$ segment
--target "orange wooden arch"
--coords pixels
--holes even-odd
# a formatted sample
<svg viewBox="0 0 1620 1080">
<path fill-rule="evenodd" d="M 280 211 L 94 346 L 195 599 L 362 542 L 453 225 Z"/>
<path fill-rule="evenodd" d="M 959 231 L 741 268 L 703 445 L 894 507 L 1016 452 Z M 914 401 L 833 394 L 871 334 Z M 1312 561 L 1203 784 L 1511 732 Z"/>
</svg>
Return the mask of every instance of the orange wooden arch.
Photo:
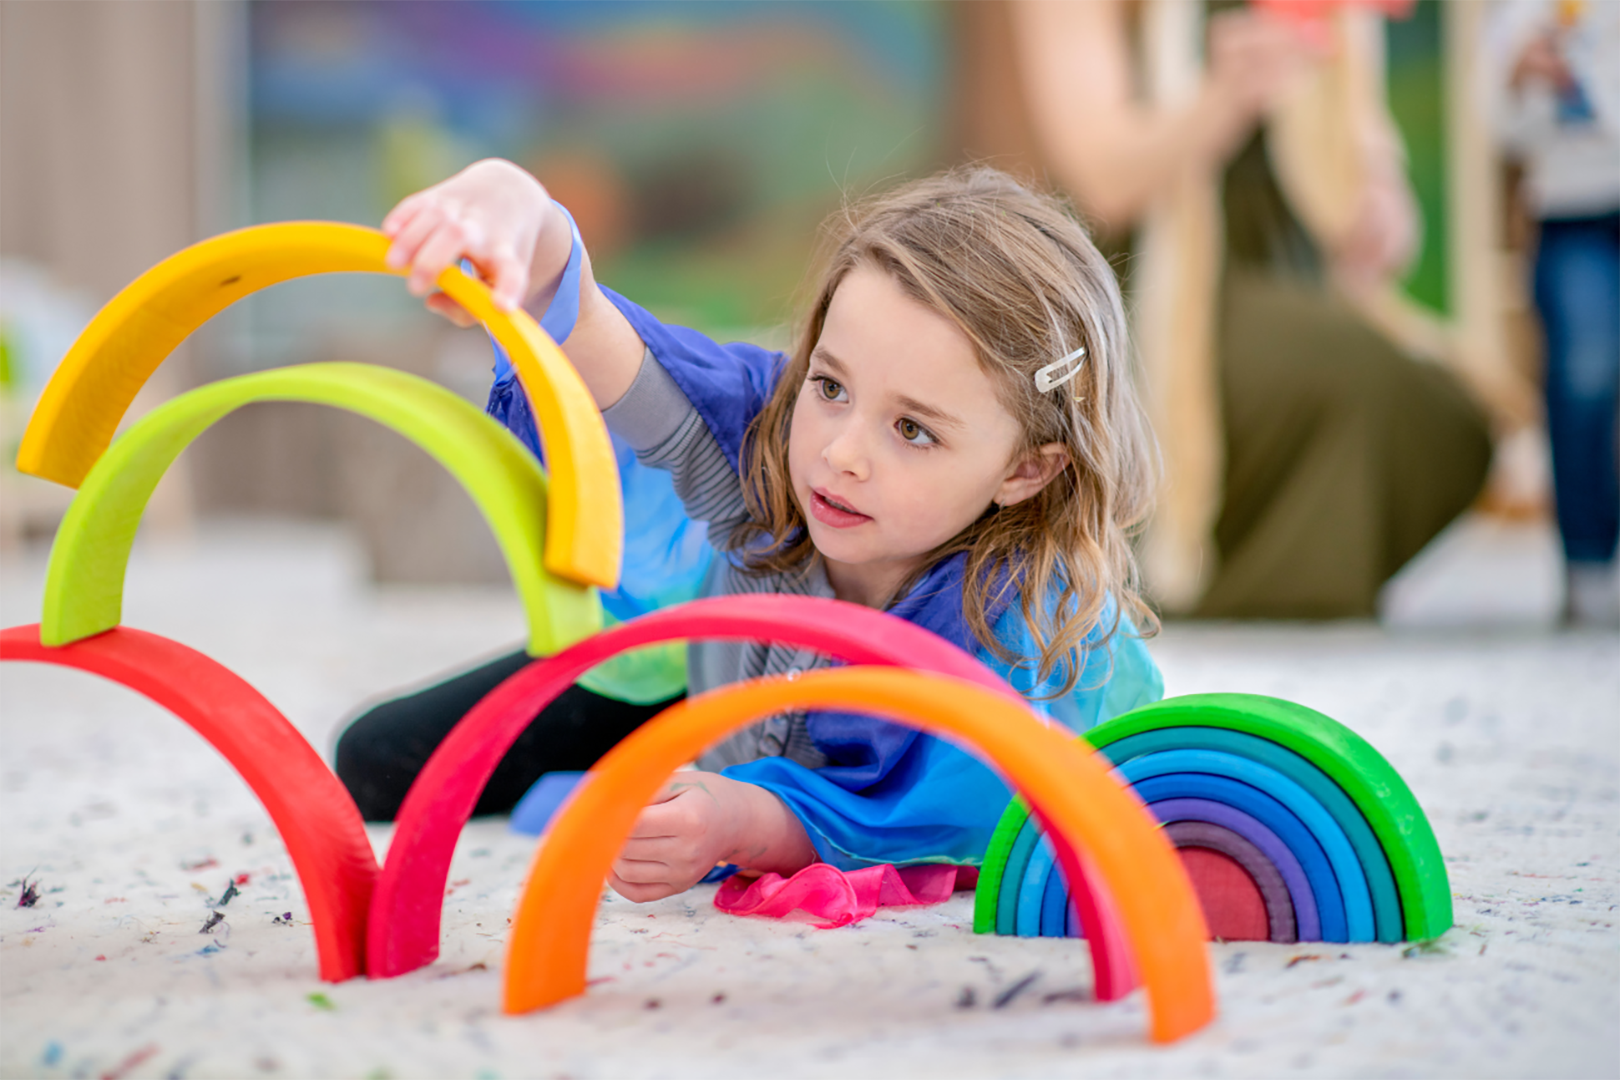
<svg viewBox="0 0 1620 1080">
<path fill-rule="evenodd" d="M 589 937 L 603 883 L 639 812 L 673 771 L 727 734 L 764 716 L 791 709 L 855 710 L 952 737 L 982 750 L 1072 849 L 1085 852 L 1087 867 L 1114 902 L 1149 1000 L 1153 1039 L 1172 1042 L 1206 1025 L 1215 1015 L 1214 995 L 1202 912 L 1179 858 L 1143 806 L 1073 734 L 1047 725 L 1022 704 L 963 680 L 900 669 L 859 666 L 737 684 L 686 700 L 661 713 L 624 740 L 591 770 L 542 843 L 516 908 L 508 948 L 504 1009 L 516 1014 L 555 1004 L 585 991 Z"/>
</svg>

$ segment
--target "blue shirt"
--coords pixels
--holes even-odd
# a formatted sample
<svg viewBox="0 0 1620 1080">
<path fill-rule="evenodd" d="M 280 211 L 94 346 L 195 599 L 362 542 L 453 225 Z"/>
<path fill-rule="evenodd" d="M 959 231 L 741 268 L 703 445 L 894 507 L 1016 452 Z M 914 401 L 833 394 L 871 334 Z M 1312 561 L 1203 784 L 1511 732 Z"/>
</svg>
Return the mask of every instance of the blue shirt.
<svg viewBox="0 0 1620 1080">
<path fill-rule="evenodd" d="M 978 757 L 944 740 L 899 724 L 842 713 L 815 712 L 766 721 L 724 744 L 735 762 L 719 768 L 722 774 L 775 792 L 800 818 L 821 859 L 844 870 L 885 863 L 979 863 L 1011 792 L 998 774 Z M 635 450 L 635 464 L 620 455 L 627 496 L 649 465 L 669 471 L 687 513 L 626 514 L 634 535 L 626 550 L 651 553 L 654 561 L 633 568 L 628 557 L 621 601 L 628 608 L 663 605 L 636 599 L 636 580 L 658 581 L 657 552 L 680 549 L 696 517 L 720 537 L 745 514 L 737 474 L 745 431 L 768 399 L 787 360 L 782 354 L 746 343 L 720 344 L 693 330 L 663 324 L 637 305 L 603 289 L 641 337 L 658 370 L 644 369 L 625 399 L 605 412 L 616 441 Z M 1104 642 L 1115 609 L 1112 599 L 1082 651 L 1083 667 L 1074 690 L 1047 701 L 1055 686 L 1037 681 L 1031 664 L 1008 665 L 975 640 L 962 609 L 965 554 L 938 562 L 890 611 L 953 642 L 1005 677 L 1038 711 L 1076 732 L 1163 696 L 1158 668 L 1127 620 Z M 720 682 L 789 670 L 791 649 L 693 643 L 689 668 L 694 693 Z M 1040 654 L 1015 602 L 989 613 L 996 639 L 1022 658 Z M 770 589 L 722 554 L 710 569 L 705 590 L 717 594 Z M 502 417 L 531 448 L 539 445 L 525 406 Z M 770 591 L 817 592 L 799 577 Z M 729 485 L 715 481 L 729 470 Z"/>
</svg>

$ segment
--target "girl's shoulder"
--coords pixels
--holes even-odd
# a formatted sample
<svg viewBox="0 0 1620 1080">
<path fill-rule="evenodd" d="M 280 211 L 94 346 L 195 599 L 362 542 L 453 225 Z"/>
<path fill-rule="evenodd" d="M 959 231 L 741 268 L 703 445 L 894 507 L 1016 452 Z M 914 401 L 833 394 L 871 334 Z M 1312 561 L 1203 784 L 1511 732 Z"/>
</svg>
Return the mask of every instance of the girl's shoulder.
<svg viewBox="0 0 1620 1080">
<path fill-rule="evenodd" d="M 1055 698 L 1051 695 L 1061 687 L 1061 676 L 1039 680 L 1033 663 L 1009 664 L 1000 660 L 987 647 L 978 649 L 978 658 L 1003 677 L 1037 710 L 1080 734 L 1102 722 L 1163 697 L 1163 677 L 1136 628 L 1128 617 L 1120 614 L 1118 625 L 1110 635 L 1118 607 L 1111 596 L 1104 607 L 1099 621 L 1082 646 L 1082 670 L 1072 690 Z M 1016 602 L 1003 612 L 992 628 L 997 642 L 1019 657 L 1038 658 L 1040 649 Z"/>
<path fill-rule="evenodd" d="M 662 322 L 642 307 L 603 286 L 602 292 L 629 322 L 661 367 L 667 372 L 715 436 L 735 469 L 743 435 L 750 421 L 763 409 L 787 361 L 784 354 L 748 342 L 719 343 L 699 331 Z"/>
</svg>

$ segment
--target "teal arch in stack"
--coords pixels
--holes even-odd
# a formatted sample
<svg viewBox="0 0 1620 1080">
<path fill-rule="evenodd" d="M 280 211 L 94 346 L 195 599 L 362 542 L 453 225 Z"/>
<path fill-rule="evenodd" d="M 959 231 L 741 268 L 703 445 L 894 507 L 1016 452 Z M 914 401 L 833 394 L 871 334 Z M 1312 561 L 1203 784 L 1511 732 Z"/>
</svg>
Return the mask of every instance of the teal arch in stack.
<svg viewBox="0 0 1620 1080">
<path fill-rule="evenodd" d="M 1321 713 L 1286 701 L 1257 695 L 1213 694 L 1167 699 L 1113 719 L 1085 735 L 1163 824 L 1198 891 L 1214 936 L 1278 941 L 1391 942 L 1436 938 L 1452 925 L 1451 897 L 1442 857 L 1426 818 L 1402 778 L 1363 738 Z M 1003 816 L 986 853 L 976 898 L 975 932 L 1022 936 L 1083 936 L 1062 870 L 1023 800 L 1015 798 Z"/>
</svg>

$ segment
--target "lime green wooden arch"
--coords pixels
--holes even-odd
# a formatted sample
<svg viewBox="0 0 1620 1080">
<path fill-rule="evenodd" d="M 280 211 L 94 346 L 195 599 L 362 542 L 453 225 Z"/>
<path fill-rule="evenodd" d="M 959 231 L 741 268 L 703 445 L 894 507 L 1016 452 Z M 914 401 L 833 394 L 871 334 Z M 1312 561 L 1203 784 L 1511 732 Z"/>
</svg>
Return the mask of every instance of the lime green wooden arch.
<svg viewBox="0 0 1620 1080">
<path fill-rule="evenodd" d="M 244 404 L 272 400 L 310 402 L 349 410 L 391 428 L 430 454 L 464 486 L 487 520 L 504 555 L 528 621 L 530 654 L 546 656 L 596 632 L 601 626 L 601 609 L 593 588 L 557 578 L 546 570 L 542 556 L 546 526 L 547 478 L 537 462 L 514 436 L 466 401 L 427 380 L 391 369 L 352 363 L 323 363 L 276 369 L 222 380 L 186 393 L 152 410 L 111 445 L 85 478 L 58 531 L 48 567 L 40 634 L 43 644 L 57 647 L 118 626 L 127 562 L 140 519 L 155 486 L 178 455 L 209 426 Z"/>
</svg>

